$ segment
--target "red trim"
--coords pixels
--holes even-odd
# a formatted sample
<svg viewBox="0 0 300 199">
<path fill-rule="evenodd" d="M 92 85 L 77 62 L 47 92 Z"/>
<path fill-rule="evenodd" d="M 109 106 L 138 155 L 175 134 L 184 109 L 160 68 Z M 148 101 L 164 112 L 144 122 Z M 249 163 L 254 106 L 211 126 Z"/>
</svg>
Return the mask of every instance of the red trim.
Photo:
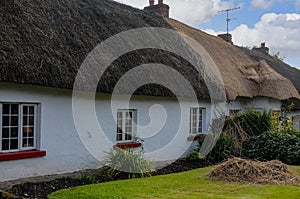
<svg viewBox="0 0 300 199">
<path fill-rule="evenodd" d="M 204 134 L 198 134 L 196 135 L 191 135 L 187 137 L 187 139 L 188 141 L 192 141 L 197 140 L 205 136 Z"/>
<path fill-rule="evenodd" d="M 141 143 L 139 142 L 131 142 L 129 143 L 118 143 L 113 146 L 115 148 L 119 148 L 123 149 L 130 148 L 136 148 L 141 146 Z"/>
<path fill-rule="evenodd" d="M 5 153 L 0 153 L 0 161 L 5 161 L 21 159 L 33 158 L 46 156 L 46 151 L 30 150 L 26 151 L 11 152 Z"/>
</svg>

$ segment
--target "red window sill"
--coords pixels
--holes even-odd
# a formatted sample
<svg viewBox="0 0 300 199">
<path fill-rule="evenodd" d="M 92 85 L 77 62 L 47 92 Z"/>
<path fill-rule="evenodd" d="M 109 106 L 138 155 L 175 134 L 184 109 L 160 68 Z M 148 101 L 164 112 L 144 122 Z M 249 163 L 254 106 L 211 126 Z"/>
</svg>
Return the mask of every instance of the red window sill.
<svg viewBox="0 0 300 199">
<path fill-rule="evenodd" d="M 191 135 L 187 137 L 187 140 L 190 141 L 194 141 L 204 137 L 206 135 L 202 134 L 198 134 L 196 135 Z"/>
<path fill-rule="evenodd" d="M 0 161 L 4 161 L 15 160 L 22 159 L 33 158 L 46 156 L 46 151 L 33 150 L 30 150 L 26 151 L 11 152 L 5 153 L 0 153 Z"/>
<path fill-rule="evenodd" d="M 118 143 L 113 146 L 115 148 L 113 149 L 118 148 L 124 149 L 129 148 L 136 148 L 141 146 L 141 143 L 137 142 L 132 142 L 128 143 Z"/>
</svg>

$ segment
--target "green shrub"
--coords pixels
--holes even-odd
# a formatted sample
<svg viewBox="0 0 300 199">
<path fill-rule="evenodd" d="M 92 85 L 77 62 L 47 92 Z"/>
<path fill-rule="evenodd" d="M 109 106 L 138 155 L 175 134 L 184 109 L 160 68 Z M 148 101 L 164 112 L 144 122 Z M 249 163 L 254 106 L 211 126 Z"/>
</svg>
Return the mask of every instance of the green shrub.
<svg viewBox="0 0 300 199">
<path fill-rule="evenodd" d="M 151 176 L 151 174 L 154 170 L 154 167 L 152 163 L 143 157 L 143 152 L 138 152 L 133 149 L 123 149 L 115 148 L 117 149 L 113 149 L 108 152 L 106 152 L 104 163 L 108 168 L 108 174 L 112 176 L 112 177 L 116 177 L 123 174 L 127 175 L 128 178 L 133 178 Z"/>
<path fill-rule="evenodd" d="M 295 105 L 294 103 L 289 104 L 286 102 L 284 102 L 282 106 L 282 110 L 281 114 L 277 113 L 272 115 L 272 131 L 280 132 L 284 132 L 290 134 L 294 134 L 299 135 L 299 132 L 294 128 L 294 124 L 292 118 L 287 115 L 293 110 L 293 109 Z"/>
<path fill-rule="evenodd" d="M 198 151 L 196 150 L 193 151 L 187 155 L 185 159 L 187 160 L 185 161 L 192 162 L 199 162 L 204 160 L 204 158 L 202 158 L 198 155 L 200 155 Z"/>
<path fill-rule="evenodd" d="M 263 111 L 263 113 L 251 109 L 248 110 L 242 113 L 238 114 L 235 115 L 226 119 L 225 122 L 223 130 L 225 132 L 229 131 L 234 132 L 237 134 L 241 132 L 239 131 L 244 131 L 247 135 L 252 136 L 256 136 L 261 134 L 267 131 L 270 131 L 272 127 L 271 118 L 271 113 L 266 111 Z"/>
<path fill-rule="evenodd" d="M 14 195 L 0 190 L 0 199 L 17 199 L 20 197 L 15 197 Z"/>
<path fill-rule="evenodd" d="M 293 135 L 299 138 L 300 138 L 300 131 L 296 130 L 291 131 L 287 132 L 287 134 Z"/>
<path fill-rule="evenodd" d="M 242 156 L 252 159 L 263 160 L 261 161 L 268 160 L 274 160 L 276 159 L 288 164 L 296 165 L 300 165 L 300 138 L 296 136 L 280 132 L 266 132 L 256 137 L 252 137 L 243 143 L 242 150 Z"/>
<path fill-rule="evenodd" d="M 80 178 L 85 184 L 93 184 L 97 183 L 96 176 L 95 175 L 83 174 L 82 174 Z"/>
<path fill-rule="evenodd" d="M 225 135 L 222 133 L 216 143 L 213 149 L 208 153 L 206 157 L 206 161 L 210 163 L 215 163 L 220 162 L 228 158 L 233 155 L 235 149 L 235 145 L 232 137 Z M 198 140 L 198 149 L 199 151 L 201 147 L 205 138 L 202 138 Z"/>
</svg>

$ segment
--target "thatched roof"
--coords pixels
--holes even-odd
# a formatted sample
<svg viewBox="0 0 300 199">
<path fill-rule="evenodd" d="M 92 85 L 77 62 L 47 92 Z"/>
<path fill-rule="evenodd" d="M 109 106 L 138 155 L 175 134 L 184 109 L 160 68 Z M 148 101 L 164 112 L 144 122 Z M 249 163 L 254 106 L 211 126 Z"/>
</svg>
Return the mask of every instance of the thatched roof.
<svg viewBox="0 0 300 199">
<path fill-rule="evenodd" d="M 0 1 L 0 42 L 0 81 L 72 89 L 77 72 L 80 66 L 88 54 L 99 44 L 106 39 L 120 32 L 136 28 L 147 27 L 156 27 L 171 28 L 169 24 L 161 17 L 157 15 L 148 13 L 110 0 L 67 0 L 61 1 L 45 0 L 41 1 L 29 0 Z M 125 72 L 134 67 L 146 63 L 162 63 L 173 67 L 183 74 L 191 83 L 196 91 L 199 98 L 209 99 L 208 90 L 189 63 L 181 58 L 168 52 L 156 50 L 147 49 L 132 52 L 125 55 L 116 60 L 104 75 L 99 83 L 97 91 L 105 93 L 111 93 L 117 81 Z M 169 90 L 157 85 L 146 85 L 137 90 L 135 94 L 169 96 L 173 96 Z"/>
<path fill-rule="evenodd" d="M 185 34 L 191 37 L 201 44 L 206 49 L 213 59 L 218 67 L 223 78 L 228 99 L 233 100 L 237 97 L 247 97 L 264 96 L 282 100 L 290 98 L 299 98 L 299 95 L 291 82 L 281 75 L 277 73 L 265 62 L 259 62 L 254 60 L 237 47 L 226 42 L 222 39 L 205 33 L 199 30 L 195 29 L 173 19 L 168 19 L 168 21 L 176 30 Z"/>
<path fill-rule="evenodd" d="M 300 93 L 300 70 L 296 68 L 292 67 L 281 60 L 269 54 L 266 54 L 256 50 L 251 50 L 247 48 L 241 47 L 239 48 L 242 50 L 255 61 L 259 61 L 263 60 L 267 62 L 269 66 L 284 77 L 290 80 L 293 84 L 299 93 Z M 300 109 L 300 101 L 298 100 L 293 100 L 292 98 L 291 102 L 295 103 L 295 107 L 296 109 Z"/>
<path fill-rule="evenodd" d="M 221 39 L 207 34 L 199 30 L 194 29 L 174 20 L 166 20 L 157 15 L 149 13 L 109 0 L 69 0 L 59 1 L 45 0 L 41 1 L 29 0 L 0 1 L 0 81 L 7 82 L 38 85 L 52 87 L 72 89 L 79 68 L 86 57 L 96 46 L 106 39 L 118 33 L 135 28 L 148 27 L 158 27 L 174 29 L 195 39 L 208 51 L 217 65 L 224 79 L 228 100 L 234 100 L 237 96 L 246 97 L 265 96 L 280 99 L 286 99 L 299 96 L 293 86 L 288 80 L 277 74 L 265 63 L 262 68 L 269 73 L 258 74 L 259 83 L 246 74 L 243 68 L 257 63 L 239 49 L 227 43 Z M 111 93 L 116 83 L 123 74 L 136 66 L 147 63 L 161 63 L 172 67 L 181 73 L 190 82 L 200 99 L 209 99 L 208 89 L 203 80 L 189 62 L 174 54 L 162 50 L 146 49 L 128 53 L 115 60 L 103 76 L 98 84 L 97 91 L 104 93 Z M 174 96 L 169 90 L 154 84 L 149 84 L 138 89 L 135 93 L 139 95 Z M 178 81 L 178 86 L 182 83 Z"/>
</svg>

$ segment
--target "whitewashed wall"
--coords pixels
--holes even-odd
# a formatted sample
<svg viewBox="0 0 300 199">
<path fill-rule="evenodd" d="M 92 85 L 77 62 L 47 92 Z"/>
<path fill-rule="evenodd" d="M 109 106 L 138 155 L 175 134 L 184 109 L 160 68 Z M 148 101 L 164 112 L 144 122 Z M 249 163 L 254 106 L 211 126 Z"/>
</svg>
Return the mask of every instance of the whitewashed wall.
<svg viewBox="0 0 300 199">
<path fill-rule="evenodd" d="M 276 110 L 280 111 L 281 109 L 281 105 L 282 105 L 281 101 L 276 99 L 264 97 L 257 97 L 252 99 L 244 98 L 237 98 L 236 100 L 229 103 L 228 102 L 227 109 L 227 113 L 225 114 L 229 115 L 229 111 L 232 110 L 239 110 L 243 111 L 247 109 L 254 109 L 259 111 L 268 110 Z"/>
<path fill-rule="evenodd" d="M 4 161 L 0 162 L 0 181 L 10 180 L 27 177 L 45 175 L 65 173 L 90 168 L 96 168 L 101 166 L 98 160 L 91 155 L 83 144 L 78 135 L 75 126 L 72 113 L 72 93 L 70 90 L 4 83 L 0 83 L 0 102 L 32 102 L 41 104 L 41 125 L 40 150 L 44 150 L 48 153 L 45 157 L 10 161 Z M 139 96 L 131 99 L 130 108 L 137 110 L 137 124 L 143 126 L 137 130 L 137 136 L 144 138 L 144 146 L 147 156 L 153 160 L 158 161 L 174 160 L 187 149 L 191 144 L 195 145 L 196 142 L 186 141 L 189 134 L 190 107 L 201 107 L 206 108 L 204 126 L 205 132 L 209 127 L 212 114 L 211 106 L 209 101 L 202 101 L 198 105 L 185 99 L 180 111 L 180 108 L 177 100 L 169 98 Z M 115 104 L 112 108 L 109 95 L 97 94 L 96 99 L 96 112 L 101 126 L 107 137 L 111 142 L 109 148 L 112 148 L 115 143 L 116 137 L 116 125 L 112 114 L 116 115 L 117 109 L 122 109 L 126 108 L 125 96 L 118 96 Z M 257 98 L 252 100 L 244 99 L 239 99 L 228 104 L 228 109 L 237 109 L 254 108 L 261 109 L 265 108 L 269 109 L 280 110 L 281 102 L 277 100 L 266 98 Z M 151 114 L 158 125 L 167 115 L 165 124 L 161 129 L 157 129 L 157 125 L 147 127 L 150 121 Z M 105 147 L 100 144 L 98 146 L 100 156 L 103 155 Z M 181 110 L 184 119 L 181 126 L 179 126 Z M 171 147 L 165 148 L 171 144 L 172 143 Z M 153 131 L 157 132 L 153 136 Z"/>
<path fill-rule="evenodd" d="M 63 173 L 75 171 L 83 169 L 100 167 L 101 165 L 86 149 L 83 145 L 76 131 L 73 119 L 72 110 L 72 94 L 70 90 L 48 88 L 35 86 L 0 83 L 0 102 L 32 102 L 41 104 L 41 131 L 40 150 L 45 150 L 47 153 L 46 157 L 8 161 L 4 161 L 0 162 L 0 181 L 4 181 L 27 177 Z M 152 137 L 145 139 L 145 151 L 153 160 L 162 161 L 171 159 L 192 143 L 186 140 L 189 135 L 189 129 L 190 107 L 198 105 L 187 101 L 183 105 L 183 113 L 185 120 L 182 126 L 178 127 L 180 119 L 180 109 L 176 100 L 168 98 L 148 97 L 134 97 L 130 104 L 130 108 L 137 110 L 137 123 L 140 125 L 146 125 L 150 122 L 149 112 L 149 108 L 153 106 L 154 112 L 157 107 L 163 106 L 167 114 L 167 120 L 166 124 L 159 133 Z M 96 110 L 99 121 L 109 139 L 114 143 L 116 138 L 116 125 L 111 113 L 111 106 L 108 95 L 102 95 L 100 94 L 96 96 Z M 180 129 L 177 135 L 181 137 L 175 142 L 172 150 L 168 150 L 163 153 L 152 153 L 165 146 L 174 138 L 178 128 Z M 210 102 L 201 102 L 199 106 L 206 108 L 205 125 L 205 129 L 208 129 L 211 115 Z M 113 113 L 116 114 L 116 110 L 124 108 L 122 96 L 113 108 Z M 139 137 L 143 137 L 153 132 L 145 127 L 144 131 L 137 132 Z M 158 120 L 163 119 L 163 115 L 155 115 Z M 103 151 L 98 152 L 103 154 Z"/>
</svg>

